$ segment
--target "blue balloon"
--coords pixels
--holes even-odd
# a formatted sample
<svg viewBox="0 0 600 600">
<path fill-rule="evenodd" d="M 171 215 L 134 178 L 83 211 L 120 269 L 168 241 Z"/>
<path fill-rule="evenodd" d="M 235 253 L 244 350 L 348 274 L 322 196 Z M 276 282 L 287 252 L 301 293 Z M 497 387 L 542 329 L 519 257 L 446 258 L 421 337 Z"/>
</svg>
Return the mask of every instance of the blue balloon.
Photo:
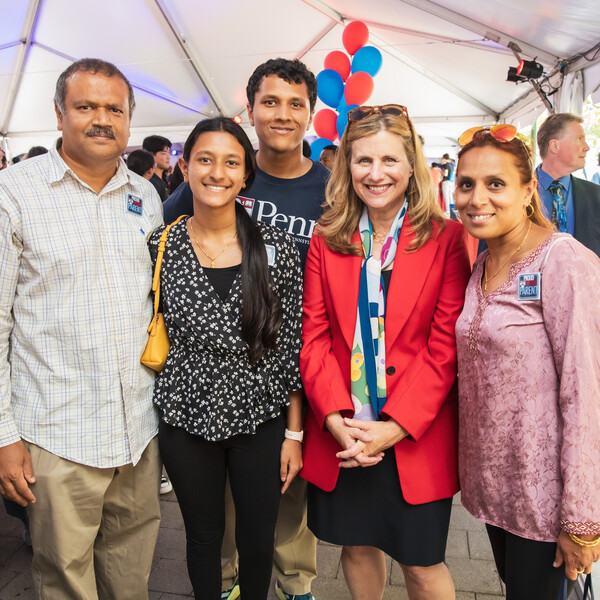
<svg viewBox="0 0 600 600">
<path fill-rule="evenodd" d="M 345 94 L 342 94 L 341 98 L 336 109 L 338 113 L 339 113 L 347 109 L 347 105 L 345 97 Z"/>
<path fill-rule="evenodd" d="M 379 71 L 382 65 L 382 56 L 380 51 L 376 48 L 372 46 L 364 46 L 356 52 L 352 60 L 351 69 L 351 73 L 360 72 L 365 72 L 374 77 Z"/>
<path fill-rule="evenodd" d="M 317 95 L 325 104 L 335 109 L 343 95 L 344 87 L 344 83 L 341 75 L 332 69 L 324 69 L 317 76 Z"/>
<path fill-rule="evenodd" d="M 341 139 L 346 128 L 348 123 L 348 118 L 347 116 L 349 111 L 358 106 L 359 105 L 353 104 L 347 106 L 340 111 L 337 120 L 336 125 L 338 134 Z"/>
<path fill-rule="evenodd" d="M 333 144 L 331 140 L 324 138 L 318 138 L 310 144 L 311 150 L 311 159 L 315 161 L 319 161 L 321 152 L 325 146 Z"/>
</svg>

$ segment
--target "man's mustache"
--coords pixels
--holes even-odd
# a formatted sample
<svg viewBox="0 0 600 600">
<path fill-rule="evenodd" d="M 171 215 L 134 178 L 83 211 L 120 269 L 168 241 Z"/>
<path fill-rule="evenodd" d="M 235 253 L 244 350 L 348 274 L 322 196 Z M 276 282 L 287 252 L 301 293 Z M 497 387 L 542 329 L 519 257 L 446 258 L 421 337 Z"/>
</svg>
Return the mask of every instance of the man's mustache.
<svg viewBox="0 0 600 600">
<path fill-rule="evenodd" d="M 103 135 L 112 139 L 116 138 L 115 134 L 112 129 L 101 127 L 94 127 L 85 131 L 85 136 L 94 136 Z"/>
</svg>

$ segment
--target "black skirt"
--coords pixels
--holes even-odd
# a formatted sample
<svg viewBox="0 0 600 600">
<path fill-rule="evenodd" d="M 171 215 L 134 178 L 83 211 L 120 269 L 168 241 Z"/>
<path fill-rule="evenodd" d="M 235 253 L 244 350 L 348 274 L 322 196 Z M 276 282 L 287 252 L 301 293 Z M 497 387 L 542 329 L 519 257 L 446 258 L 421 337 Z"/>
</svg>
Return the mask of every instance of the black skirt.
<svg viewBox="0 0 600 600">
<path fill-rule="evenodd" d="M 452 498 L 416 505 L 409 504 L 404 499 L 399 481 L 394 450 L 388 449 L 380 463 L 372 467 L 341 469 L 337 484 L 333 492 L 326 492 L 310 483 L 308 490 L 308 526 L 318 539 L 341 546 L 372 546 L 380 549 L 400 563 L 409 566 L 431 566 L 444 561 L 452 502 Z"/>
</svg>

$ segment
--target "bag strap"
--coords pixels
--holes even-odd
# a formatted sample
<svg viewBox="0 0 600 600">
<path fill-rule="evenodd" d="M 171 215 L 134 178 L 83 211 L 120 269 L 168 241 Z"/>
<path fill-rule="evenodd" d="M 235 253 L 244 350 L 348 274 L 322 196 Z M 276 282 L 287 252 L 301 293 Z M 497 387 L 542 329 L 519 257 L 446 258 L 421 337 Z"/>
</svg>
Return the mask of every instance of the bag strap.
<svg viewBox="0 0 600 600">
<path fill-rule="evenodd" d="M 585 579 L 583 587 L 583 600 L 594 600 L 594 593 L 592 585 L 592 575 L 588 574 Z M 567 600 L 568 593 L 567 580 L 565 573 L 563 572 L 557 598 L 557 600 Z"/>
<path fill-rule="evenodd" d="M 594 600 L 594 592 L 592 586 L 592 574 L 587 574 L 584 586 L 584 591 L 583 600 Z M 589 597 L 588 595 L 589 592 Z"/>
<path fill-rule="evenodd" d="M 188 215 L 182 215 L 168 225 L 162 233 L 160 238 L 156 263 L 153 277 L 152 290 L 154 293 L 154 319 L 158 313 L 158 311 L 160 300 L 160 274 L 167 238 L 171 228 L 184 218 L 188 217 Z"/>
<path fill-rule="evenodd" d="M 543 269 L 548 259 L 551 250 L 556 244 L 569 238 L 561 237 L 552 241 L 549 246 L 546 252 L 546 256 L 545 256 L 540 269 L 540 272 L 543 272 Z"/>
</svg>

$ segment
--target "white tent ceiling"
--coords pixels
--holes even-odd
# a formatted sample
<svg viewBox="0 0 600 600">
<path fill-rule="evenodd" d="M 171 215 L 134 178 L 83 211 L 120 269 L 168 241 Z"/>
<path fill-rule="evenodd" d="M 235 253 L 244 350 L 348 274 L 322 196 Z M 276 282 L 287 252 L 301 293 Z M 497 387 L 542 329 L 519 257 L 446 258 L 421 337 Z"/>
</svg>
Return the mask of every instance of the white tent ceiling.
<svg viewBox="0 0 600 600">
<path fill-rule="evenodd" d="M 567 70 L 584 70 L 584 93 L 599 92 L 600 58 L 595 51 L 581 57 L 600 42 L 600 11 L 598 0 L 327 0 L 91 0 L 0 0 L 0 132 L 6 137 L 10 154 L 17 154 L 36 144 L 49 145 L 57 136 L 52 100 L 56 78 L 72 60 L 88 56 L 104 58 L 118 65 L 134 85 L 138 108 L 133 116 L 131 144 L 137 146 L 148 133 L 164 134 L 174 141 L 183 141 L 197 120 L 220 113 L 231 116 L 241 113 L 252 137 L 244 110 L 246 80 L 257 65 L 271 57 L 301 58 L 316 73 L 323 69 L 323 58 L 332 50 L 342 50 L 343 23 L 359 19 L 369 26 L 371 44 L 382 50 L 383 62 L 370 103 L 379 104 L 394 102 L 405 104 L 424 138 L 429 156 L 453 150 L 457 136 L 469 126 L 501 120 L 526 124 L 545 108 L 529 84 L 516 85 L 505 81 L 508 68 L 517 64 L 509 43 L 517 44 L 524 58 L 539 60 L 550 74 L 562 61 L 571 59 Z M 556 85 L 562 79 L 559 72 L 552 78 Z"/>
</svg>

